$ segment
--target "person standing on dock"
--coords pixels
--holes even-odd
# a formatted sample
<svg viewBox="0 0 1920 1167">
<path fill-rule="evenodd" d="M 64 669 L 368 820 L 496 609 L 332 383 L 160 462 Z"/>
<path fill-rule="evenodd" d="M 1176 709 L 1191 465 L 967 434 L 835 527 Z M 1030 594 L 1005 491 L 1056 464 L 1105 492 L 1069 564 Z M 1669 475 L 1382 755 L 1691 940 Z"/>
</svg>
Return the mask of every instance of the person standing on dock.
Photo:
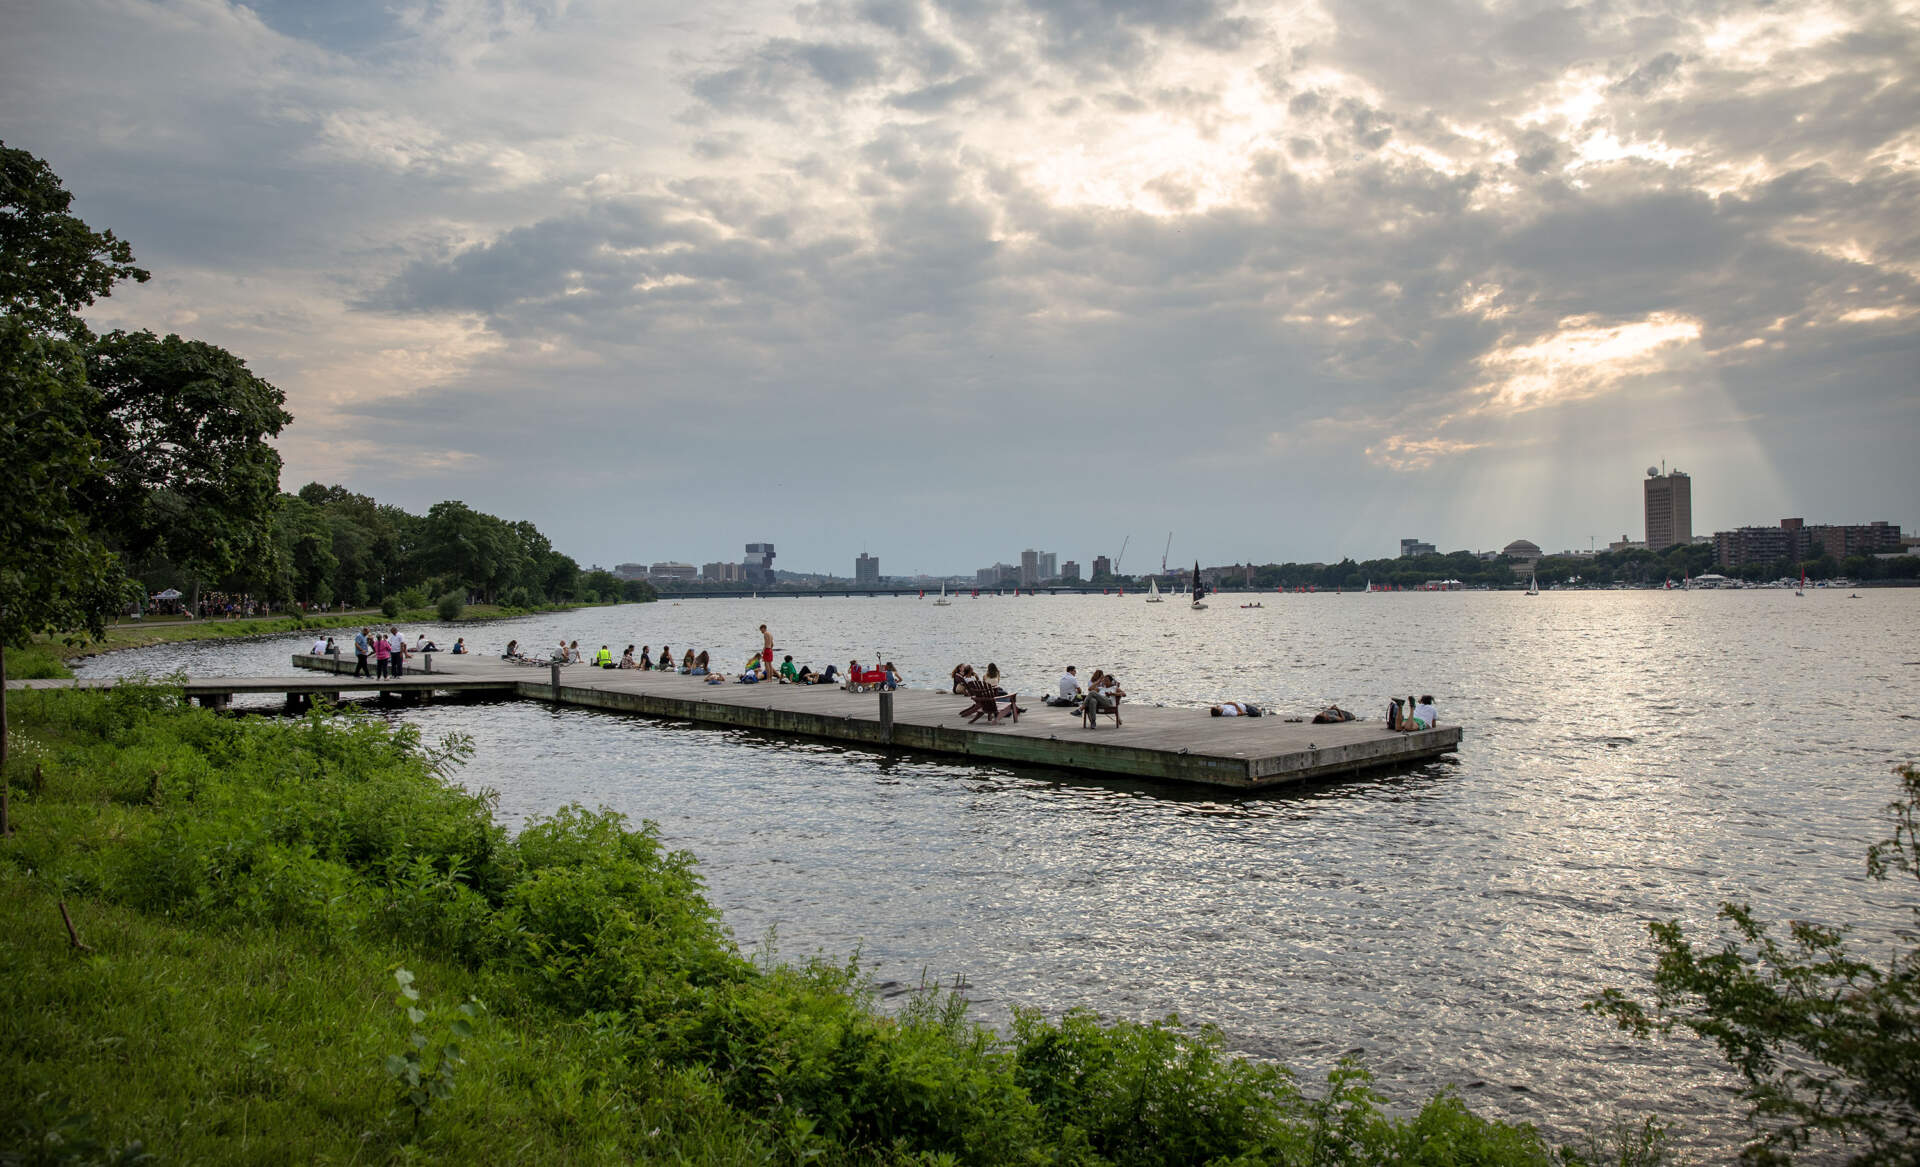
<svg viewBox="0 0 1920 1167">
<path fill-rule="evenodd" d="M 364 627 L 355 636 L 354 641 L 357 663 L 354 677 L 369 677 L 368 659 L 372 652 L 372 645 L 369 638 L 371 629 Z"/>
<path fill-rule="evenodd" d="M 774 671 L 773 661 L 774 651 L 774 642 L 766 624 L 759 624 L 759 630 L 762 635 L 763 641 L 760 657 L 761 664 L 760 673 L 763 678 L 770 678 Z"/>
<path fill-rule="evenodd" d="M 404 639 L 398 631 L 397 626 L 390 626 L 388 637 L 391 675 L 396 678 L 403 675 L 407 649 Z"/>
</svg>

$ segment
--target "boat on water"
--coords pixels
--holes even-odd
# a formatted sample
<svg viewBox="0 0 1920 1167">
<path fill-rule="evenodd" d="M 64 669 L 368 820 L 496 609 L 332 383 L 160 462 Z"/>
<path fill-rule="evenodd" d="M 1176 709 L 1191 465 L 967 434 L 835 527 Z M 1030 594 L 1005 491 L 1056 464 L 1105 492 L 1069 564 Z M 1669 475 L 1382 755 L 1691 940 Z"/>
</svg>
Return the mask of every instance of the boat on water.
<svg viewBox="0 0 1920 1167">
<path fill-rule="evenodd" d="M 1529 585 L 1526 594 L 1530 596 L 1536 596 L 1540 594 L 1540 590 L 1537 581 L 1537 573 L 1530 573 Z"/>
<path fill-rule="evenodd" d="M 1257 602 L 1239 605 L 1243 609 L 1255 609 L 1264 607 L 1263 603 L 1255 601 Z"/>
<path fill-rule="evenodd" d="M 946 591 L 946 586 L 943 581 L 941 588 L 940 595 L 934 602 L 934 606 L 951 606 L 951 601 L 947 598 Z"/>
<path fill-rule="evenodd" d="M 1204 610 L 1209 606 L 1203 602 L 1207 591 L 1201 580 L 1198 562 L 1196 559 L 1193 571 L 1191 593 L 1192 598 L 1190 606 L 1191 610 Z"/>
<path fill-rule="evenodd" d="M 1149 593 L 1146 598 L 1146 602 L 1151 603 L 1159 603 L 1164 602 L 1163 598 L 1157 586 L 1157 580 L 1150 578 Z"/>
</svg>

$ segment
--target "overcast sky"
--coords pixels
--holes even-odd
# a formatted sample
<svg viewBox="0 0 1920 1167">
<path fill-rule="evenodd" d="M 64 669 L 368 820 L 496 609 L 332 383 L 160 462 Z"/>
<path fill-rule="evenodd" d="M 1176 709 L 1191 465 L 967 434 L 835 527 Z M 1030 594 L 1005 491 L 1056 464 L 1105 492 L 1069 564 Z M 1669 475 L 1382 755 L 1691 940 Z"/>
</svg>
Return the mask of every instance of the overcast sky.
<svg viewBox="0 0 1920 1167">
<path fill-rule="evenodd" d="M 95 324 L 174 331 L 227 346 L 289 395 L 285 487 L 332 481 L 417 510 L 445 497 L 537 524 L 581 562 L 740 559 L 744 542 L 774 541 L 782 568 L 847 573 L 864 547 L 891 573 L 968 571 L 1034 546 L 1085 563 L 1133 538 L 1125 567 L 1154 566 L 1170 530 L 1176 562 L 1389 556 L 1403 535 L 1479 550 L 1527 537 L 1551 551 L 1642 532 L 1639 478 L 1660 460 L 1693 473 L 1695 532 L 1801 514 L 1811 521 L 1920 520 L 1920 4 L 1608 0 L 1584 6 L 1454 0 L 834 0 L 813 4 L 345 0 L 8 0 L 0 5 L 0 138 L 49 160 L 90 222 L 127 237 L 155 279 L 100 304 Z"/>
</svg>

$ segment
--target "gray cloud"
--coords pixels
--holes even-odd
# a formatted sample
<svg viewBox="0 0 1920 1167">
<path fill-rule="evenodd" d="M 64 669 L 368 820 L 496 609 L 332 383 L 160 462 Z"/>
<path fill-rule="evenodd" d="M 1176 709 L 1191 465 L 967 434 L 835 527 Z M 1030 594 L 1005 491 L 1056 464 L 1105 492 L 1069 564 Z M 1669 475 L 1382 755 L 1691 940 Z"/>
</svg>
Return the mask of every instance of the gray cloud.
<svg viewBox="0 0 1920 1167">
<path fill-rule="evenodd" d="M 1779 16 L 1764 6 L 1624 2 L 1583 8 L 1357 0 L 1295 22 L 1224 0 L 936 0 L 722 8 L 704 23 L 642 29 L 558 8 L 535 20 L 354 10 L 327 22 L 269 4 L 260 15 L 202 6 L 203 25 L 168 31 L 158 8 L 120 16 L 82 0 L 33 12 L 0 56 L 0 97 L 30 114 L 18 144 L 45 147 L 92 217 L 129 235 L 163 280 L 110 302 L 112 311 L 191 314 L 294 395 L 290 463 L 415 505 L 449 496 L 539 520 L 582 558 L 714 557 L 744 538 L 872 540 L 886 557 L 949 570 L 1061 538 L 1056 516 L 1019 514 L 989 533 L 944 523 L 954 481 L 1051 484 L 1192 467 L 1232 486 L 1204 516 L 1183 500 L 1145 499 L 1139 521 L 1182 525 L 1206 557 L 1374 554 L 1400 533 L 1484 546 L 1632 523 L 1632 477 L 1653 447 L 1700 470 L 1702 523 L 1768 520 L 1768 509 L 1861 519 L 1875 497 L 1920 497 L 1910 445 L 1920 292 L 1920 181 L 1910 151 L 1920 116 L 1914 29 L 1877 3 L 1834 5 L 1835 36 L 1793 37 L 1743 29 Z M 800 484 L 833 482 L 855 456 L 892 490 L 832 520 L 806 491 L 737 483 L 734 466 L 771 466 Z M 378 447 L 401 440 L 464 455 L 401 476 Z M 587 496 L 669 498 L 674 505 L 578 513 Z M 66 80 L 87 57 L 120 62 L 97 86 Z M 566 449 L 534 477 L 513 473 L 533 446 Z M 1526 469 L 1551 473 L 1567 513 L 1551 512 Z M 217 60 L 275 62 L 235 78 Z"/>
</svg>

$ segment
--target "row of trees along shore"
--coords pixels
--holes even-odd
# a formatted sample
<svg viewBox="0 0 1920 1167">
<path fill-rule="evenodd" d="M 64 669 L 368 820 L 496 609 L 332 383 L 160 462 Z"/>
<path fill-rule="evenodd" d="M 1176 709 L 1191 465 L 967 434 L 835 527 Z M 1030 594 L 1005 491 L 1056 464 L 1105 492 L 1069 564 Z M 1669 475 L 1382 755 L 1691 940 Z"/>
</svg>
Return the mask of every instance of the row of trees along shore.
<svg viewBox="0 0 1920 1167">
<path fill-rule="evenodd" d="M 1712 545 L 1683 543 L 1658 551 L 1643 549 L 1601 552 L 1590 556 L 1545 556 L 1531 568 L 1541 584 L 1577 583 L 1586 586 L 1654 586 L 1714 572 L 1751 582 L 1797 577 L 1804 568 L 1808 579 L 1846 578 L 1859 581 L 1920 579 L 1920 557 L 1904 556 L 1887 559 L 1856 555 L 1839 561 L 1829 556 L 1719 569 Z M 1331 563 L 1244 565 L 1204 568 L 1202 573 L 1223 587 L 1249 587 L 1259 590 L 1306 588 L 1358 591 L 1370 583 L 1376 586 L 1416 587 L 1433 580 L 1456 580 L 1468 586 L 1523 587 L 1529 573 L 1523 562 L 1504 556 L 1484 559 L 1469 551 L 1452 553 Z M 1147 575 L 1099 576 L 1089 586 L 1116 585 L 1145 588 Z M 1160 579 L 1184 580 L 1184 572 L 1171 572 Z"/>
</svg>

